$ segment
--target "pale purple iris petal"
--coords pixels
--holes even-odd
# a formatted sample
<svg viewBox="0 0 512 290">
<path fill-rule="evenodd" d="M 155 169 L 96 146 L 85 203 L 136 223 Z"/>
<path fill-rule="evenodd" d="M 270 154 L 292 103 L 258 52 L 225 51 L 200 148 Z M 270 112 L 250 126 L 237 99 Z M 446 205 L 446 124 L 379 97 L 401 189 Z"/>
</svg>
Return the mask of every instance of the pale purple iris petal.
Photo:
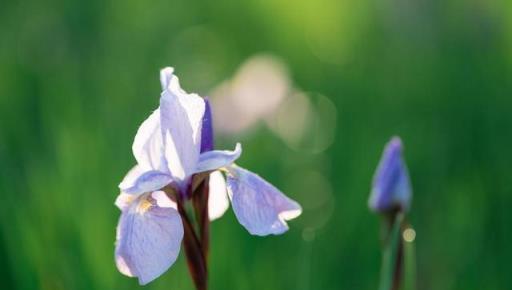
<svg viewBox="0 0 512 290">
<path fill-rule="evenodd" d="M 183 236 L 183 228 L 181 219 L 177 211 L 172 208 L 163 208 L 156 206 L 152 200 L 147 195 L 143 195 L 133 202 L 129 208 L 123 212 L 120 218 L 117 230 L 116 251 L 115 250 L 116 264 L 120 272 L 131 277 L 138 277 L 140 285 L 147 284 L 165 272 L 176 260 L 180 250 L 181 243 Z"/>
<path fill-rule="evenodd" d="M 143 170 L 154 170 L 167 171 L 167 167 L 165 162 L 163 142 L 162 138 L 160 122 L 160 110 L 157 109 L 144 121 L 137 131 L 132 148 L 133 153 L 138 163 Z"/>
<path fill-rule="evenodd" d="M 209 100 L 206 98 L 204 99 L 205 103 L 205 111 L 202 122 L 201 145 L 200 153 L 201 151 L 201 153 L 213 150 L 214 148 L 213 130 L 212 117 L 211 108 Z"/>
<path fill-rule="evenodd" d="M 237 143 L 235 148 L 236 149 L 232 151 L 226 150 L 218 150 L 210 151 L 202 153 L 199 157 L 199 161 L 195 170 L 195 172 L 203 172 L 213 170 L 227 166 L 232 164 L 236 160 L 240 157 L 242 151 L 240 143 Z"/>
<path fill-rule="evenodd" d="M 395 209 L 408 210 L 410 206 L 411 196 L 412 196 L 410 183 L 407 168 L 402 156 L 402 143 L 399 137 L 394 137 L 386 146 L 374 177 L 371 195 L 369 201 L 369 206 L 373 211 L 382 212 Z"/>
<path fill-rule="evenodd" d="M 177 210 L 177 203 L 169 198 L 167 195 L 164 191 L 156 191 L 152 193 L 151 196 L 155 201 L 157 206 L 164 208 L 168 208 L 169 207 Z"/>
<path fill-rule="evenodd" d="M 121 192 L 117 197 L 115 201 L 115 205 L 121 210 L 123 211 L 127 209 L 131 204 L 138 196 Z"/>
<path fill-rule="evenodd" d="M 302 210 L 299 204 L 286 196 L 272 185 L 257 175 L 251 172 L 236 166 L 229 167 L 229 172 L 227 176 L 227 184 L 228 192 L 232 202 L 233 209 L 238 220 L 251 234 L 256 235 L 263 236 L 271 234 L 281 234 L 288 230 L 287 220 L 293 219 L 301 214 Z"/>
<path fill-rule="evenodd" d="M 137 180 L 146 170 L 144 170 L 140 165 L 136 165 L 131 169 L 130 169 L 123 179 L 119 186 L 120 188 L 122 184 L 123 187 L 129 187 L 133 185 Z"/>
<path fill-rule="evenodd" d="M 209 181 L 209 192 L 208 209 L 209 217 L 210 221 L 216 220 L 222 216 L 226 211 L 229 207 L 229 201 L 226 188 L 226 183 L 224 177 L 219 171 L 215 171 L 210 174 Z"/>
<path fill-rule="evenodd" d="M 162 89 L 162 91 L 166 90 L 168 87 L 170 83 L 171 78 L 173 77 L 174 69 L 173 67 L 166 67 L 160 70 L 160 78 Z"/>
<path fill-rule="evenodd" d="M 155 191 L 151 193 L 151 197 L 155 202 L 158 207 L 165 208 L 169 207 L 177 210 L 177 206 L 176 202 L 170 199 L 164 191 Z M 129 208 L 132 203 L 140 196 L 136 195 L 121 192 L 116 199 L 115 204 L 119 209 L 123 211 Z"/>
<path fill-rule="evenodd" d="M 119 185 L 122 192 L 129 194 L 136 194 L 134 195 L 150 192 L 161 189 L 168 184 L 172 182 L 171 176 L 165 173 L 158 171 L 146 171 L 139 175 L 135 178 L 133 178 L 133 168 Z"/>
<path fill-rule="evenodd" d="M 175 75 L 171 75 L 167 89 L 162 94 L 160 101 L 160 116 L 162 135 L 164 137 L 165 155 L 169 171 L 175 180 L 179 182 L 184 180 L 194 173 L 199 157 L 200 152 L 202 119 L 205 111 L 205 104 L 203 99 L 195 94 L 188 94 L 180 88 L 178 79 Z"/>
</svg>

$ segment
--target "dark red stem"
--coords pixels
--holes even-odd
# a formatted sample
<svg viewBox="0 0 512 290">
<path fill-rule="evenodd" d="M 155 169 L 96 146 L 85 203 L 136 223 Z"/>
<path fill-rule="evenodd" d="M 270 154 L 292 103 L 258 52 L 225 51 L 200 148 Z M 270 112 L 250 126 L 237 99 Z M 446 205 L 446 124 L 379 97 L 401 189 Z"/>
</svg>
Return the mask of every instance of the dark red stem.
<svg viewBox="0 0 512 290">
<path fill-rule="evenodd" d="M 403 279 L 404 249 L 403 240 L 401 237 L 399 240 L 398 250 L 396 254 L 396 259 L 394 272 L 392 286 L 391 290 L 400 290 Z M 395 222 L 396 217 L 400 212 L 400 208 L 394 208 L 384 215 L 385 224 L 384 237 L 383 242 L 387 243 L 390 238 L 391 230 Z M 405 219 L 400 226 L 400 233 L 402 233 L 405 224 L 406 224 Z"/>
<path fill-rule="evenodd" d="M 207 261 L 209 241 L 209 228 L 208 205 L 208 177 L 206 177 L 192 194 L 176 196 L 178 211 L 182 219 L 184 230 L 184 237 L 183 242 L 185 253 L 187 258 L 187 262 L 190 273 L 197 290 L 207 290 L 207 280 L 208 276 L 207 265 Z M 191 197 L 191 200 L 194 211 L 187 211 L 185 206 L 188 201 L 187 197 Z M 194 221 L 198 223 L 196 225 Z"/>
<path fill-rule="evenodd" d="M 209 190 L 209 179 L 210 178 L 206 177 L 198 188 L 193 194 L 192 199 L 193 205 L 199 228 L 199 238 L 202 250 L 206 263 L 208 259 L 209 241 L 209 214 L 208 210 Z"/>
</svg>

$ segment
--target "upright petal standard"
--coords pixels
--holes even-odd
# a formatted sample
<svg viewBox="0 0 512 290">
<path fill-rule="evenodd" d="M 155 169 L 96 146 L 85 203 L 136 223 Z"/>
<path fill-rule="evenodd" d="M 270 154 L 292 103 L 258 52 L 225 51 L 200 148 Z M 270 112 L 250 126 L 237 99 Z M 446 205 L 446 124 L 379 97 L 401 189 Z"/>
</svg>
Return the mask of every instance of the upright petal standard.
<svg viewBox="0 0 512 290">
<path fill-rule="evenodd" d="M 199 158 L 201 142 L 201 133 L 202 121 L 205 110 L 205 104 L 203 99 L 195 94 L 188 94 L 181 90 L 177 77 L 173 76 L 170 80 L 169 86 L 162 94 L 160 101 L 160 118 L 162 135 L 164 140 L 165 154 L 169 171 L 175 180 L 181 185 L 193 174 Z"/>
</svg>

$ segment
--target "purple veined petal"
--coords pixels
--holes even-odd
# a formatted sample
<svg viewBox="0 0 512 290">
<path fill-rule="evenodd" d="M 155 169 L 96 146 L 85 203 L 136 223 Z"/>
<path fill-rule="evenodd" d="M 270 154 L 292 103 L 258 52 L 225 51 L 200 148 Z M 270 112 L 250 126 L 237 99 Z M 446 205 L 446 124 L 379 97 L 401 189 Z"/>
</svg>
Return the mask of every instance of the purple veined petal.
<svg viewBox="0 0 512 290">
<path fill-rule="evenodd" d="M 147 171 L 143 172 L 140 166 L 135 166 L 126 176 L 123 180 L 119 185 L 120 190 L 124 193 L 137 195 L 140 194 L 154 191 L 162 188 L 172 182 L 172 179 L 170 175 L 159 171 Z"/>
<path fill-rule="evenodd" d="M 374 211 L 379 212 L 383 212 L 397 208 L 406 211 L 409 209 L 412 196 L 412 192 L 409 179 L 408 171 L 402 156 L 402 143 L 399 137 L 394 137 L 386 146 L 375 174 L 374 176 L 372 190 L 369 200 L 369 207 Z"/>
<path fill-rule="evenodd" d="M 214 170 L 230 165 L 239 158 L 242 152 L 241 144 L 237 142 L 235 150 L 231 151 L 227 150 L 218 150 L 210 151 L 202 153 L 199 157 L 199 161 L 195 170 L 195 172 L 203 172 L 207 171 Z"/>
<path fill-rule="evenodd" d="M 168 87 L 170 83 L 170 81 L 174 74 L 174 68 L 172 67 L 166 67 L 160 70 L 160 78 L 162 89 L 162 91 L 166 90 Z"/>
<path fill-rule="evenodd" d="M 209 192 L 208 209 L 209 217 L 210 221 L 216 220 L 222 216 L 226 212 L 229 207 L 229 201 L 226 187 L 226 183 L 222 173 L 218 171 L 215 171 L 210 174 L 209 181 Z"/>
<path fill-rule="evenodd" d="M 145 170 L 155 170 L 166 171 L 167 167 L 165 163 L 164 150 L 160 122 L 160 110 L 157 109 L 144 121 L 137 131 L 132 148 L 133 153 L 140 167 Z"/>
<path fill-rule="evenodd" d="M 179 213 L 173 208 L 163 208 L 155 205 L 155 201 L 150 198 L 148 194 L 144 194 L 131 204 L 131 206 L 121 214 L 117 230 L 115 257 L 117 267 L 122 274 L 132 277 L 137 277 L 141 285 L 145 285 L 163 274 L 176 260 L 178 256 L 183 236 L 183 226 Z"/>
<path fill-rule="evenodd" d="M 233 209 L 238 220 L 251 234 L 261 236 L 272 234 L 276 235 L 281 234 L 288 230 L 288 226 L 286 221 L 297 217 L 301 214 L 302 210 L 300 205 L 286 196 L 272 185 L 257 175 L 245 169 L 236 166 L 228 167 L 227 182 L 228 193 L 231 199 Z"/>
<path fill-rule="evenodd" d="M 211 108 L 209 100 L 206 98 L 204 99 L 205 103 L 205 111 L 202 122 L 201 143 L 201 147 L 200 151 L 201 153 L 213 150 L 214 148 L 214 139 L 213 130 L 212 117 Z"/>
<path fill-rule="evenodd" d="M 183 181 L 193 173 L 199 158 L 201 141 L 201 133 L 202 121 L 205 110 L 205 103 L 203 99 L 195 94 L 188 94 L 180 88 L 178 79 L 174 74 L 170 79 L 168 87 L 162 94 L 160 101 L 160 116 L 162 135 L 164 138 L 165 155 L 170 173 L 177 182 Z"/>
</svg>

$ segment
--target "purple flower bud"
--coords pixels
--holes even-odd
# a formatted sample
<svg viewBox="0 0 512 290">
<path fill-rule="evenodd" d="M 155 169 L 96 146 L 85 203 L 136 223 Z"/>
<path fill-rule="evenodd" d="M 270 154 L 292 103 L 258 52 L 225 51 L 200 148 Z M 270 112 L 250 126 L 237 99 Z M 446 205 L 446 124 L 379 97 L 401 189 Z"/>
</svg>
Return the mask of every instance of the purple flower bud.
<svg viewBox="0 0 512 290">
<path fill-rule="evenodd" d="M 371 210 L 382 213 L 395 210 L 408 211 L 410 205 L 412 194 L 409 178 L 408 171 L 402 156 L 402 143 L 400 137 L 393 137 L 386 146 L 375 174 L 373 180 L 372 189 L 369 201 L 369 206 Z"/>
<path fill-rule="evenodd" d="M 205 110 L 204 115 L 202 121 L 201 144 L 200 152 L 202 153 L 205 152 L 213 150 L 214 148 L 212 117 L 211 108 L 209 101 L 207 98 L 204 99 L 205 103 Z"/>
</svg>

